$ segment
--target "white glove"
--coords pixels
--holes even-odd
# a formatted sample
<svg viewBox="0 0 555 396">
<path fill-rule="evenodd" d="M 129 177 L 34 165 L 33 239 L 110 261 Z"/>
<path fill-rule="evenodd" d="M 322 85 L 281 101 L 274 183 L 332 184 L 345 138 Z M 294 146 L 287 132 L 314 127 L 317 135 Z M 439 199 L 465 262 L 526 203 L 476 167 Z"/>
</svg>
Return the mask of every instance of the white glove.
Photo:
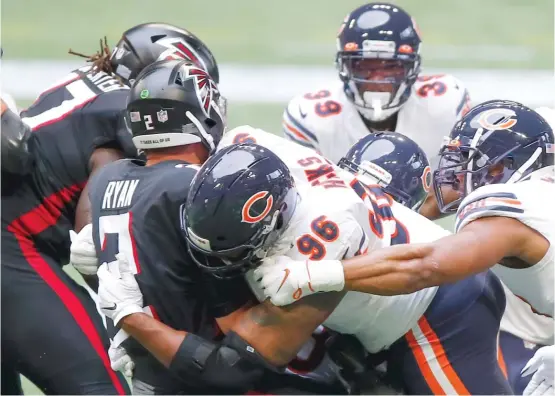
<svg viewBox="0 0 555 396">
<path fill-rule="evenodd" d="M 555 357 L 555 345 L 543 347 L 537 350 L 535 354 L 526 365 L 521 372 L 521 376 L 527 376 L 534 373 L 530 381 L 524 391 L 522 395 L 554 395 L 554 390 L 553 386 L 554 382 L 554 371 L 555 367 L 554 363 Z"/>
<path fill-rule="evenodd" d="M 319 292 L 341 291 L 344 287 L 344 275 L 342 263 L 338 260 L 306 261 L 296 261 L 286 256 L 277 256 L 264 259 L 262 264 L 254 271 L 254 277 L 264 291 L 265 297 L 270 298 L 272 303 L 277 306 L 287 305 L 292 303 L 303 297 Z"/>
<path fill-rule="evenodd" d="M 121 371 L 125 376 L 130 378 L 133 376 L 133 372 L 135 365 L 133 361 L 125 349 L 121 346 L 115 347 L 113 343 L 111 343 L 108 353 L 110 358 L 111 368 L 115 371 Z"/>
<path fill-rule="evenodd" d="M 98 262 L 92 236 L 92 224 L 87 224 L 78 234 L 71 230 L 69 231 L 71 243 L 70 252 L 70 261 L 71 263 L 77 271 L 84 275 L 96 275 L 98 267 Z"/>
<path fill-rule="evenodd" d="M 143 301 L 143 297 L 138 285 L 133 274 L 130 269 L 128 261 L 122 253 L 116 255 L 117 260 L 109 263 L 103 263 L 99 268 L 97 273 L 99 280 L 99 287 L 98 291 L 99 303 L 102 313 L 113 320 L 116 326 L 122 318 L 133 313 L 142 312 Z"/>
</svg>

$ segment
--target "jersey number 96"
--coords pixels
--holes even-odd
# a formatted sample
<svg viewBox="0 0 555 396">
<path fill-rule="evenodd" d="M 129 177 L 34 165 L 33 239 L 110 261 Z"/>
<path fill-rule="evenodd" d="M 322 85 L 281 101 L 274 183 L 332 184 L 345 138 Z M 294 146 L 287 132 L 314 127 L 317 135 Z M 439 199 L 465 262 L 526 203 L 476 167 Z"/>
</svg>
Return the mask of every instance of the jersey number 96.
<svg viewBox="0 0 555 396">
<path fill-rule="evenodd" d="M 339 236 L 339 228 L 337 224 L 330 220 L 326 220 L 326 216 L 320 216 L 311 222 L 311 227 L 313 234 L 305 234 L 297 239 L 297 247 L 300 253 L 309 256 L 309 259 L 315 261 L 322 260 L 326 254 L 326 248 L 322 242 L 334 242 Z"/>
</svg>

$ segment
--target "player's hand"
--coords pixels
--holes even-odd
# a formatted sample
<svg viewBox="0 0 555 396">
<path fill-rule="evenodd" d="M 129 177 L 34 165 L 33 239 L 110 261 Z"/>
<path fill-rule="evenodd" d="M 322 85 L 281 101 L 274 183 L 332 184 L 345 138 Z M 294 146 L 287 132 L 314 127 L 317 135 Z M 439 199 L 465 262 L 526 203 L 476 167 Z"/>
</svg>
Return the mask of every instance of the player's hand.
<svg viewBox="0 0 555 396">
<path fill-rule="evenodd" d="M 113 343 L 111 343 L 108 353 L 110 358 L 111 368 L 115 371 L 121 371 L 125 376 L 130 378 L 133 376 L 133 372 L 135 365 L 133 361 L 123 346 L 115 347 Z"/>
<path fill-rule="evenodd" d="M 555 345 L 543 347 L 537 350 L 535 354 L 526 365 L 520 374 L 524 377 L 534 373 L 529 383 L 525 389 L 522 395 L 552 395 L 554 392 L 554 373 L 555 367 L 554 363 L 555 359 Z"/>
<path fill-rule="evenodd" d="M 133 313 L 142 312 L 143 301 L 143 297 L 138 285 L 133 274 L 130 269 L 128 260 L 122 253 L 116 255 L 117 260 L 109 263 L 103 263 L 98 270 L 97 274 L 99 279 L 99 287 L 98 291 L 99 303 L 102 313 L 111 319 L 117 325 L 122 318 Z"/>
<path fill-rule="evenodd" d="M 77 271 L 84 275 L 96 275 L 98 267 L 98 262 L 92 236 L 92 224 L 88 224 L 77 234 L 74 230 L 69 230 L 71 243 L 70 252 L 70 262 Z"/>
<path fill-rule="evenodd" d="M 343 268 L 341 262 L 337 260 L 325 260 L 316 262 L 306 261 L 296 261 L 286 256 L 277 256 L 264 259 L 263 264 L 254 271 L 255 278 L 263 290 L 266 297 L 271 299 L 272 304 L 279 306 L 290 304 L 303 297 L 319 292 L 342 291 L 344 287 L 344 279 Z"/>
</svg>

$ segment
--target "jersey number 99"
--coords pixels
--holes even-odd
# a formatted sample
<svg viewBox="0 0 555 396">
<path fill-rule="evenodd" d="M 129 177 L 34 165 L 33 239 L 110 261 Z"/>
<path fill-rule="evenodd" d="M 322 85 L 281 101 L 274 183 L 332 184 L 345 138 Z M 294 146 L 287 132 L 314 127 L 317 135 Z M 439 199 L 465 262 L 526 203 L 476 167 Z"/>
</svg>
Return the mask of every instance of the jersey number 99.
<svg viewBox="0 0 555 396">
<path fill-rule="evenodd" d="M 326 117 L 338 114 L 342 111 L 342 107 L 340 103 L 332 100 L 327 100 L 322 102 L 317 103 L 314 108 L 317 115 L 321 117 Z M 331 95 L 330 91 L 326 90 L 322 90 L 315 93 L 308 93 L 304 95 L 304 98 L 310 100 L 317 100 L 326 98 Z"/>
</svg>

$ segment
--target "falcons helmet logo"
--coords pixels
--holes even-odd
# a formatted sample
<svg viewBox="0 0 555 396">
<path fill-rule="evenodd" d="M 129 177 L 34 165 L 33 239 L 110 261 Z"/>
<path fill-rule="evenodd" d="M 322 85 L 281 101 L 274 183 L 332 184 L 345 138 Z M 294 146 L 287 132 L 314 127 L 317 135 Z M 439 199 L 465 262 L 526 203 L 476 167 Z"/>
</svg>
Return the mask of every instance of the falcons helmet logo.
<svg viewBox="0 0 555 396">
<path fill-rule="evenodd" d="M 207 66 L 202 58 L 183 38 L 175 37 L 167 37 L 156 41 L 156 44 L 163 46 L 167 49 L 161 53 L 157 59 L 157 61 L 163 60 L 182 59 L 188 60 L 199 67 L 206 69 Z"/>
<path fill-rule="evenodd" d="M 197 97 L 206 117 L 210 117 L 210 109 L 211 105 L 215 105 L 214 100 L 218 90 L 215 84 L 206 72 L 202 69 L 198 67 L 190 65 L 184 65 L 179 72 L 179 77 L 183 83 L 189 79 L 193 80 Z"/>
</svg>

